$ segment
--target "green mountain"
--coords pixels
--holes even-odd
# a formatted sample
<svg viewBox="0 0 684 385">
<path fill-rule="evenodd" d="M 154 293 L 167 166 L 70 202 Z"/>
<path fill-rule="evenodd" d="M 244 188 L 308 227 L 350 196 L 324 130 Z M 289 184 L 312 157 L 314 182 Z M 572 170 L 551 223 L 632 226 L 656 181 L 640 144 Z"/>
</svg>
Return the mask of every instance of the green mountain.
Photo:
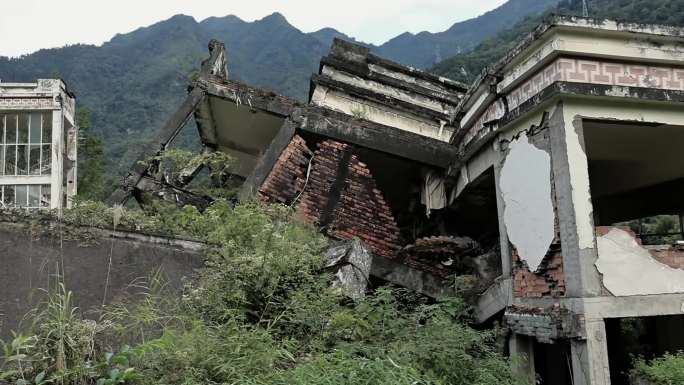
<svg viewBox="0 0 684 385">
<path fill-rule="evenodd" d="M 562 0 L 554 7 L 540 14 L 528 16 L 510 28 L 497 33 L 494 37 L 484 40 L 472 51 L 456 55 L 435 65 L 430 72 L 464 82 L 469 84 L 481 73 L 484 68 L 495 63 L 514 47 L 521 38 L 531 31 L 545 19 L 550 13 L 574 15 L 582 15 L 582 0 Z M 684 26 L 684 1 L 680 0 L 587 0 L 589 16 L 598 19 L 612 19 L 637 22 L 647 24 L 664 24 Z"/>
<path fill-rule="evenodd" d="M 108 185 L 134 162 L 142 143 L 147 142 L 183 99 L 189 80 L 207 53 L 206 44 L 213 38 L 223 41 L 228 50 L 229 77 L 304 100 L 307 96 L 310 76 L 317 71 L 320 58 L 325 55 L 335 37 L 354 40 L 338 31 L 328 28 L 306 34 L 289 24 L 281 14 L 275 13 L 260 20 L 246 22 L 234 16 L 214 17 L 198 22 L 190 16 L 178 15 L 164 21 L 117 36 L 100 46 L 78 44 L 54 49 L 45 49 L 17 58 L 0 57 L 0 79 L 7 81 L 33 81 L 37 78 L 61 76 L 76 94 L 78 106 L 86 106 L 91 110 L 92 132 L 102 137 L 105 144 L 106 168 L 110 172 Z M 376 52 L 403 63 L 419 67 L 429 67 L 440 57 L 468 50 L 481 41 L 530 13 L 537 13 L 558 0 L 511 0 L 502 6 L 478 18 L 459 23 L 442 33 L 403 34 L 381 46 L 369 46 Z M 186 143 L 195 137 L 189 131 L 183 138 Z"/>
<path fill-rule="evenodd" d="M 499 7 L 478 17 L 455 24 L 446 31 L 437 33 L 423 32 L 416 34 L 404 33 L 373 49 L 380 55 L 401 63 L 419 68 L 428 68 L 445 59 L 457 54 L 470 51 L 474 48 L 484 39 L 495 36 L 498 32 L 518 22 L 528 16 L 540 14 L 557 4 L 560 0 L 510 0 Z"/>
</svg>

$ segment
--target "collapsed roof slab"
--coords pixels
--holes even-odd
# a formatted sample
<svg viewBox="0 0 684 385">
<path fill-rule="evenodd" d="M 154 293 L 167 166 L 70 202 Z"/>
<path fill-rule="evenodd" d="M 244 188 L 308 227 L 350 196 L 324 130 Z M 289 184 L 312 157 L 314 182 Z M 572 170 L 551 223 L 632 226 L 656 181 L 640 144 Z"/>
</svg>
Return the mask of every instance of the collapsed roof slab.
<svg viewBox="0 0 684 385">
<path fill-rule="evenodd" d="M 335 38 L 329 54 L 321 60 L 319 73 L 312 77 L 310 93 L 310 104 L 325 107 L 350 115 L 358 116 L 377 123 L 388 125 L 404 130 L 447 142 L 454 130 L 452 126 L 454 113 L 466 88 L 462 84 L 380 58 L 370 53 L 367 47 Z"/>
<path fill-rule="evenodd" d="M 195 115 L 203 143 L 228 152 L 238 154 L 251 163 L 237 173 L 247 178 L 255 168 L 287 121 L 298 130 L 328 137 L 411 160 L 431 166 L 445 168 L 456 154 L 456 149 L 442 141 L 364 119 L 355 117 L 323 107 L 303 104 L 295 100 L 267 91 L 229 80 L 200 80 L 196 86 L 205 89 L 207 97 L 199 107 Z"/>
<path fill-rule="evenodd" d="M 278 137 L 291 138 L 290 130 L 306 132 L 338 140 L 433 167 L 446 168 L 456 155 L 456 149 L 445 142 L 434 138 L 333 110 L 324 106 L 308 105 L 265 89 L 256 88 L 228 79 L 225 67 L 225 47 L 214 40 L 210 44 L 211 57 L 203 62 L 199 79 L 192 84 L 190 93 L 179 109 L 161 130 L 155 143 L 147 147 L 146 154 L 153 154 L 166 149 L 194 113 L 202 143 L 207 148 L 227 153 L 237 159 L 233 173 L 249 181 L 252 186 L 261 181 L 277 155 L 277 149 L 271 149 L 272 145 L 282 142 Z M 424 94 L 438 95 L 443 101 L 457 98 L 455 90 L 461 90 L 460 86 L 424 73 L 371 57 L 371 65 L 382 65 L 381 75 L 396 82 L 405 82 L 408 89 L 421 89 Z M 136 164 L 130 171 L 123 188 L 115 193 L 110 201 L 115 202 L 125 201 L 135 187 L 150 170 L 144 165 Z M 409 76 L 414 80 L 407 82 L 403 78 Z"/>
</svg>

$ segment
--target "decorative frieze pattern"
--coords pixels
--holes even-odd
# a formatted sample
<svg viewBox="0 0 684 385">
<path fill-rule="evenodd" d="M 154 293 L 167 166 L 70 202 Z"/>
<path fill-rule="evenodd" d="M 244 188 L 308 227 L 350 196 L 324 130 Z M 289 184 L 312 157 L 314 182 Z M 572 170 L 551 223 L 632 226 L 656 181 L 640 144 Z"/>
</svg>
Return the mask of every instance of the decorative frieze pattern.
<svg viewBox="0 0 684 385">
<path fill-rule="evenodd" d="M 648 66 L 636 64 L 560 57 L 552 62 L 538 72 L 529 79 L 508 93 L 506 97 L 509 111 L 518 107 L 552 84 L 557 81 L 606 85 L 651 88 L 684 91 L 684 68 L 669 66 Z M 482 137 L 492 130 L 486 123 L 501 118 L 505 113 L 505 107 L 502 100 L 497 100 L 481 115 L 462 140 L 461 148 L 474 140 Z"/>
<path fill-rule="evenodd" d="M 55 103 L 53 97 L 44 97 L 42 98 L 0 98 L 0 109 L 12 110 L 35 109 L 50 109 L 59 108 Z"/>
</svg>

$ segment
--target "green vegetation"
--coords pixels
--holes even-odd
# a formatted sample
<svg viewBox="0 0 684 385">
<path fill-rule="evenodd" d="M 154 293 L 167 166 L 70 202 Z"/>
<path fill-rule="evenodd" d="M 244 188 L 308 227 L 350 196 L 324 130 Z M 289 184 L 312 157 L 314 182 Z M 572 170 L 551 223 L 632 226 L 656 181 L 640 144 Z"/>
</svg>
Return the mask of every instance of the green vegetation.
<svg viewBox="0 0 684 385">
<path fill-rule="evenodd" d="M 78 197 L 87 200 L 101 200 L 105 199 L 105 189 L 104 170 L 105 164 L 103 144 L 102 139 L 96 134 L 92 132 L 90 116 L 90 110 L 86 107 L 82 107 L 78 110 L 76 120 L 80 130 L 78 162 L 78 180 L 79 184 Z M 114 182 L 110 180 L 109 183 Z"/>
<path fill-rule="evenodd" d="M 220 199 L 202 214 L 191 208 L 149 215 L 140 223 L 147 223 L 207 242 L 206 267 L 178 294 L 166 285 L 160 273 L 135 284 L 143 291 L 115 304 L 104 306 L 94 320 L 84 319 L 84 311 L 73 306 L 73 295 L 63 285 L 55 284 L 46 299 L 27 319 L 33 322 L 4 345 L 0 381 L 22 384 L 348 384 L 515 384 L 509 361 L 498 354 L 497 331 L 478 331 L 468 326 L 469 307 L 458 296 L 433 303 L 403 290 L 382 287 L 358 302 L 350 301 L 330 285 L 330 276 L 322 270 L 326 240 L 312 228 L 297 221 L 291 208 L 247 203 L 234 207 Z M 142 216 L 117 209 L 98 215 L 101 204 L 83 203 L 65 215 L 71 223 L 104 224 L 108 221 L 126 222 L 129 218 Z"/>
<path fill-rule="evenodd" d="M 640 237 L 644 244 L 651 245 L 661 245 L 672 244 L 679 240 L 682 240 L 679 219 L 678 215 L 657 215 L 659 216 L 648 217 L 621 223 L 616 224 L 616 226 L 628 226 L 636 235 Z"/>
<path fill-rule="evenodd" d="M 230 199 L 235 198 L 243 181 L 231 173 L 234 160 L 227 154 L 219 151 L 198 154 L 185 149 L 171 148 L 166 150 L 160 155 L 150 157 L 138 162 L 147 166 L 153 165 L 165 179 L 172 182 L 184 180 L 186 171 L 202 166 L 202 170 L 194 177 L 187 188 L 191 189 L 198 193 L 210 196 L 214 198 L 221 198 Z"/>
<path fill-rule="evenodd" d="M 632 371 L 632 375 L 641 377 L 646 379 L 655 385 L 676 385 L 684 383 L 684 352 L 679 352 L 675 354 L 666 354 L 661 357 L 648 361 L 641 359 L 636 359 L 634 368 Z"/>
<path fill-rule="evenodd" d="M 551 14 L 582 15 L 582 0 L 562 0 L 556 7 L 541 14 L 528 17 L 519 22 L 509 29 L 499 32 L 496 36 L 483 41 L 473 50 L 447 59 L 433 67 L 431 71 L 437 74 L 470 84 L 486 67 L 494 64 L 513 48 L 525 35 L 529 33 L 547 17 Z M 684 2 L 677 0 L 588 0 L 589 16 L 595 18 L 605 18 L 649 24 L 669 24 L 679 26 L 684 26 Z"/>
</svg>

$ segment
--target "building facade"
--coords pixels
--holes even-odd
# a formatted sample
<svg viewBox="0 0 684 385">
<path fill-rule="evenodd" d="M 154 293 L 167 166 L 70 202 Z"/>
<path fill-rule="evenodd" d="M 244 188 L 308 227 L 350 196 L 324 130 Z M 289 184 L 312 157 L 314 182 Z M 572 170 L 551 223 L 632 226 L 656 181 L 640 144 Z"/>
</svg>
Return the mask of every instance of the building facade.
<svg viewBox="0 0 684 385">
<path fill-rule="evenodd" d="M 75 121 L 75 99 L 73 94 L 69 92 L 64 81 L 57 79 L 38 79 L 36 83 L 10 83 L 0 82 L 0 188 L 1 208 L 49 209 L 58 210 L 71 204 L 71 198 L 77 194 L 77 156 L 78 128 Z"/>
</svg>

